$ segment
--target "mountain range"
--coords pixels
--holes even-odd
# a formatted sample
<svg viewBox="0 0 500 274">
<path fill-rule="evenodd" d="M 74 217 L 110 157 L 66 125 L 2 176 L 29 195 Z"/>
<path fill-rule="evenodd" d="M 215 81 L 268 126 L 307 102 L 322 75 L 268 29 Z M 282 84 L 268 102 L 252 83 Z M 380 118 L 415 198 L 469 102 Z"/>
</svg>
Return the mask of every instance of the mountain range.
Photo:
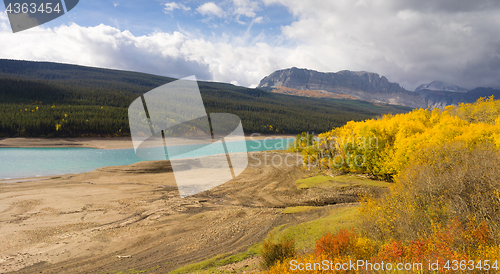
<svg viewBox="0 0 500 274">
<path fill-rule="evenodd" d="M 480 87 L 470 90 L 465 89 L 452 84 L 436 81 L 419 86 L 415 91 L 406 90 L 397 83 L 389 82 L 387 78 L 371 72 L 342 70 L 336 73 L 327 73 L 293 67 L 288 69 L 278 70 L 262 79 L 257 88 L 279 93 L 311 97 L 336 98 L 346 98 L 363 100 L 375 103 L 394 104 L 418 108 L 443 108 L 449 105 L 456 105 L 461 102 L 468 103 L 474 102 L 481 97 L 491 96 L 500 97 L 500 90 Z"/>
<path fill-rule="evenodd" d="M 127 108 L 137 98 L 146 92 L 176 79 L 142 73 L 47 62 L 38 62 L 0 59 L 0 137 L 42 137 L 121 136 L 130 134 Z M 207 113 L 232 113 L 241 118 L 245 133 L 294 134 L 308 131 L 317 133 L 327 131 L 353 120 L 364 120 L 388 113 L 404 113 L 410 111 L 410 107 L 377 104 L 356 100 L 316 98 L 293 96 L 269 92 L 259 89 L 241 87 L 225 83 L 198 81 L 201 94 Z"/>
<path fill-rule="evenodd" d="M 241 118 L 245 133 L 290 134 L 305 132 L 325 132 L 353 120 L 357 121 L 372 118 L 389 113 L 405 113 L 416 107 L 442 107 L 463 102 L 473 102 L 479 98 L 493 95 L 500 96 L 500 91 L 489 88 L 478 88 L 468 91 L 450 84 L 435 82 L 420 86 L 416 91 L 409 91 L 375 73 L 365 72 L 342 71 L 335 73 L 325 73 L 304 69 L 293 68 L 277 71 L 262 79 L 258 88 L 247 88 L 224 83 L 197 81 L 207 113 L 233 113 Z M 176 79 L 142 73 L 47 62 L 38 62 L 0 59 L 0 137 L 43 137 L 126 136 L 130 134 L 127 109 L 131 102 L 142 94 Z"/>
</svg>

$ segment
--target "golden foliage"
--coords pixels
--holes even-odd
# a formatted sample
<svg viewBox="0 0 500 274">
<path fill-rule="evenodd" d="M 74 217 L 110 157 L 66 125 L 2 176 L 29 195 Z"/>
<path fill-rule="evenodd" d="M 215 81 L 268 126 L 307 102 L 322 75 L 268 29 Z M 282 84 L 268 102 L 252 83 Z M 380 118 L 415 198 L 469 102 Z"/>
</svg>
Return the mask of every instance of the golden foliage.
<svg viewBox="0 0 500 274">
<path fill-rule="evenodd" d="M 300 141 L 308 136 L 298 136 L 294 147 L 295 151 L 302 151 L 306 164 L 315 164 L 324 168 L 333 168 L 351 172 L 371 173 L 377 176 L 395 180 L 388 194 L 382 198 L 362 197 L 360 211 L 364 224 L 360 231 L 341 230 L 335 234 L 326 234 L 316 242 L 315 252 L 280 261 L 264 273 L 334 273 L 343 271 L 324 270 L 322 262 L 326 260 L 333 264 L 359 260 L 392 263 L 423 263 L 426 267 L 428 262 L 439 261 L 440 267 L 438 273 L 453 272 L 451 263 L 446 269 L 445 261 L 454 260 L 469 267 L 471 262 L 476 269 L 488 260 L 498 269 L 500 257 L 500 168 L 500 101 L 483 97 L 473 104 L 461 104 L 456 107 L 450 106 L 442 110 L 417 109 L 407 114 L 387 115 L 379 119 L 348 123 L 344 126 L 322 134 L 314 144 L 304 147 Z M 369 269 L 359 269 L 348 273 L 366 273 Z M 302 266 L 304 270 L 292 270 L 298 265 Z M 424 268 L 420 273 L 431 273 Z M 356 162 L 362 158 L 363 164 Z"/>
<path fill-rule="evenodd" d="M 302 154 L 306 164 L 315 164 L 323 168 L 336 169 L 348 172 L 367 173 L 389 180 L 400 173 L 409 163 L 411 155 L 427 147 L 441 145 L 460 141 L 470 148 L 475 147 L 485 142 L 490 142 L 500 149 L 500 101 L 492 98 L 482 98 L 472 104 L 461 104 L 457 107 L 450 106 L 443 110 L 416 109 L 409 113 L 394 115 L 386 115 L 379 119 L 373 119 L 360 122 L 351 121 L 344 126 L 319 135 L 319 140 L 310 146 L 303 149 Z"/>
<path fill-rule="evenodd" d="M 489 146 L 485 145 L 472 149 L 468 148 L 464 143 L 453 143 L 444 145 L 429 147 L 414 154 L 411 158 L 411 164 L 396 179 L 396 183 L 392 186 L 389 194 L 379 200 L 364 196 L 360 212 L 367 223 L 367 233 L 377 238 L 405 240 L 431 235 L 435 224 L 446 224 L 451 220 L 457 219 L 462 223 L 468 222 L 467 218 L 471 217 L 480 222 L 484 221 L 493 232 L 500 235 L 500 198 L 499 194 L 500 186 L 500 153 Z"/>
</svg>

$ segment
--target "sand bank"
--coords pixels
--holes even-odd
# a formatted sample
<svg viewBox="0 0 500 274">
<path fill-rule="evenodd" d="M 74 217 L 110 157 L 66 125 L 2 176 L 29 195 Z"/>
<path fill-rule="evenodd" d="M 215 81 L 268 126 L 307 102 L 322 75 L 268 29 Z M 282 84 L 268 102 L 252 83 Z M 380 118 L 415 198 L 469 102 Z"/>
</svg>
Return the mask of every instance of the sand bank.
<svg viewBox="0 0 500 274">
<path fill-rule="evenodd" d="M 130 137 L 105 137 L 97 138 L 90 137 L 86 138 L 6 138 L 0 139 L 0 148 L 4 147 L 19 148 L 46 148 L 69 147 L 84 147 L 102 149 L 129 149 L 133 148 L 132 142 Z M 280 138 L 285 138 L 296 137 L 291 135 L 250 135 L 245 137 L 248 140 L 258 140 Z"/>
</svg>

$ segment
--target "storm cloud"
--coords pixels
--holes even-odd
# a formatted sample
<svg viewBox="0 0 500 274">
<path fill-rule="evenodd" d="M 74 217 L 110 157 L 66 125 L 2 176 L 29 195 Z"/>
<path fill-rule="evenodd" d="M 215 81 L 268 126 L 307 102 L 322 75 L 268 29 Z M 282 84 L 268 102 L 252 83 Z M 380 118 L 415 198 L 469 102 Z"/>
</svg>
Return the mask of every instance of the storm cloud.
<svg viewBox="0 0 500 274">
<path fill-rule="evenodd" d="M 40 27 L 15 36 L 7 27 L 8 22 L 5 14 L 0 14 L 0 54 L 1 58 L 51 61 L 138 71 L 174 77 L 184 77 L 195 74 L 199 79 L 227 82 L 245 86 L 256 86 L 262 78 L 276 70 L 291 67 L 307 68 L 325 72 L 335 72 L 341 70 L 360 70 L 378 73 L 410 90 L 421 84 L 439 80 L 470 88 L 481 86 L 500 87 L 500 1 L 443 0 L 439 1 L 359 0 L 313 1 L 289 0 L 264 0 L 258 1 L 206 2 L 218 6 L 224 19 L 207 13 L 207 24 L 222 26 L 229 24 L 244 25 L 239 19 L 245 16 L 255 21 L 244 26 L 249 29 L 255 24 L 265 22 L 279 29 L 279 35 L 271 35 L 264 29 L 257 35 L 251 36 L 249 31 L 236 35 L 214 32 L 210 37 L 200 32 L 188 32 L 181 30 L 167 33 L 159 31 L 147 35 L 137 36 L 128 31 L 105 25 L 85 27 L 72 23 L 51 29 Z M 281 25 L 280 21 L 269 16 L 269 11 L 278 7 L 285 8 L 293 17 L 291 22 Z M 181 11 L 200 15 L 194 6 Z"/>
</svg>

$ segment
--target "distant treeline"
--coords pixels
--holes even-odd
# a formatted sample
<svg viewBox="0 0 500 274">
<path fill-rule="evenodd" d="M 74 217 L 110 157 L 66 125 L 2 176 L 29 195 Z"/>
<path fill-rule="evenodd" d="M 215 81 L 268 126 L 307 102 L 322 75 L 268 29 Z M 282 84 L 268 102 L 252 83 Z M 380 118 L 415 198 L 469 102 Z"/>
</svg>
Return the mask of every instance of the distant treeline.
<svg viewBox="0 0 500 274">
<path fill-rule="evenodd" d="M 130 103 L 142 94 L 154 88 L 174 80 L 175 79 L 146 74 L 51 63 L 43 63 L 20 61 L 0 60 L 0 137 L 65 137 L 88 136 L 130 136 L 127 109 Z M 381 114 L 408 112 L 410 108 L 395 106 L 378 106 L 370 103 L 359 101 L 307 98 L 270 93 L 262 90 L 245 88 L 223 83 L 199 82 L 200 89 L 207 112 L 211 113 L 222 112 L 237 114 L 242 120 L 245 133 L 285 133 L 293 134 L 306 131 L 319 133 L 344 124 L 351 120 L 365 120 Z"/>
</svg>

